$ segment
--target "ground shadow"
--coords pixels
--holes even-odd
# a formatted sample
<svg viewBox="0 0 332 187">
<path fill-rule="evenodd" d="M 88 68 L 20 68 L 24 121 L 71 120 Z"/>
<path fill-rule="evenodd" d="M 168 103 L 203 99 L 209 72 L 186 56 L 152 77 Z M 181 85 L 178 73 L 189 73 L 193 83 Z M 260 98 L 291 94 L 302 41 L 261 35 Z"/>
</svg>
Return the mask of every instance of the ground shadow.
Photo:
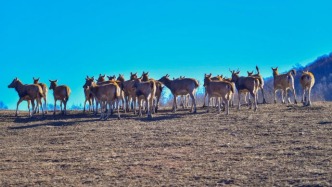
<svg viewBox="0 0 332 187">
<path fill-rule="evenodd" d="M 332 121 L 321 121 L 319 122 L 318 123 L 318 124 L 323 125 L 325 125 L 332 124 Z"/>
<path fill-rule="evenodd" d="M 46 122 L 42 123 L 35 124 L 29 125 L 25 125 L 13 127 L 8 127 L 8 129 L 14 130 L 23 129 L 38 128 L 36 127 L 49 126 L 58 127 L 69 126 L 73 126 L 78 124 L 82 122 L 94 122 L 97 120 L 93 118 L 90 118 L 90 119 L 75 121 L 64 121 L 63 119 L 59 120 L 50 120 Z"/>
</svg>

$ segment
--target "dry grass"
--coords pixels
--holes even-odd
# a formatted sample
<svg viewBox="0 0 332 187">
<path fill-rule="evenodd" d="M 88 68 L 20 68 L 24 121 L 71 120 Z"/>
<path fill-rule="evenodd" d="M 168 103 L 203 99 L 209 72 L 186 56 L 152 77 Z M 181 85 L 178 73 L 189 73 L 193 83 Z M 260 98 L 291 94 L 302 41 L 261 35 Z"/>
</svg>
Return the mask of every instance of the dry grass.
<svg viewBox="0 0 332 187">
<path fill-rule="evenodd" d="M 114 118 L 107 121 L 100 121 L 92 115 L 83 115 L 78 112 L 70 111 L 68 116 L 63 117 L 58 115 L 54 117 L 49 115 L 44 118 L 37 116 L 31 119 L 26 118 L 26 113 L 23 117 L 15 118 L 13 111 L 0 111 L 0 186 L 80 186 L 85 185 L 96 186 L 332 186 L 332 171 L 331 167 L 332 151 L 332 103 L 326 102 L 315 102 L 312 107 L 277 105 L 259 105 L 258 113 L 243 107 L 240 112 L 231 108 L 229 116 L 213 112 L 205 113 L 202 109 L 198 110 L 198 114 L 190 114 L 186 111 L 178 111 L 175 115 L 168 110 L 161 111 L 153 120 L 136 117 L 131 114 L 123 115 L 121 121 Z"/>
</svg>

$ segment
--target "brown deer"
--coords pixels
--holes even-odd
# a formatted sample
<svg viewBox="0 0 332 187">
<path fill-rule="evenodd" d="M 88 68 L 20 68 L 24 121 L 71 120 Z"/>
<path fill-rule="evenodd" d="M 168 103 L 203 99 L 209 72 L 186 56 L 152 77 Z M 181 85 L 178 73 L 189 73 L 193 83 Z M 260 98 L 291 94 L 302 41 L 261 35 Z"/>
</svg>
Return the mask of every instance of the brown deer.
<svg viewBox="0 0 332 187">
<path fill-rule="evenodd" d="M 212 97 L 215 97 L 217 101 L 218 109 L 219 114 L 220 112 L 220 110 L 221 100 L 216 98 L 221 98 L 222 100 L 225 104 L 225 111 L 227 116 L 229 113 L 229 103 L 232 98 L 232 96 L 234 93 L 234 88 L 232 84 L 228 82 L 220 80 L 212 80 L 211 73 L 210 75 L 206 75 L 206 73 L 204 79 L 204 83 L 206 90 L 206 92 L 208 96 L 208 107 L 207 112 L 209 112 L 210 101 Z"/>
<path fill-rule="evenodd" d="M 101 120 L 105 120 L 109 118 L 109 117 L 113 112 L 113 108 L 112 106 L 114 102 L 115 104 L 118 115 L 118 119 L 120 119 L 120 114 L 118 104 L 121 90 L 119 86 L 116 82 L 108 84 L 98 85 L 94 84 L 94 80 L 95 79 L 91 78 L 90 79 L 86 79 L 86 83 L 84 84 L 83 88 L 89 90 L 89 91 L 96 99 L 100 104 L 101 106 L 101 114 L 100 118 Z M 108 111 L 107 109 L 107 104 L 109 107 Z"/>
<path fill-rule="evenodd" d="M 252 104 L 254 104 L 254 111 L 257 111 L 257 93 L 259 82 L 259 80 L 255 78 L 251 77 L 240 77 L 239 75 L 240 71 L 234 72 L 236 71 L 231 71 L 232 75 L 232 82 L 234 82 L 236 87 L 238 91 L 238 111 L 240 108 L 240 101 L 241 93 L 245 93 L 249 91 L 249 92 L 254 99 L 254 103 L 252 103 L 249 105 L 249 109 L 253 108 L 252 107 Z"/>
<path fill-rule="evenodd" d="M 311 104 L 311 92 L 313 85 L 314 87 L 315 82 L 315 78 L 313 74 L 311 72 L 307 71 L 303 71 L 302 75 L 301 76 L 300 83 L 303 89 L 303 91 L 302 102 L 304 106 L 310 106 Z M 309 93 L 306 93 L 307 92 Z"/>
<path fill-rule="evenodd" d="M 264 88 L 264 80 L 260 73 L 258 66 L 256 66 L 257 74 L 254 74 L 252 70 L 252 72 L 247 71 L 249 77 L 253 77 L 259 79 L 259 84 L 258 86 L 262 93 L 263 100 L 263 104 L 264 104 L 268 103 L 266 101 L 263 86 Z"/>
<path fill-rule="evenodd" d="M 155 99 L 155 111 L 157 114 L 159 107 L 159 103 L 161 96 L 161 95 L 163 88 L 162 83 L 157 80 L 150 78 L 149 77 L 149 72 L 146 72 L 145 74 L 144 70 L 142 76 L 142 81 L 148 81 L 150 80 L 155 82 L 156 87 L 155 96 L 154 101 Z"/>
<path fill-rule="evenodd" d="M 57 100 L 60 100 L 60 106 L 62 114 L 66 115 L 67 113 L 67 102 L 69 98 L 71 91 L 69 87 L 65 85 L 57 85 L 57 80 L 51 81 L 53 80 L 48 80 L 50 81 L 50 85 L 49 89 L 52 90 L 53 90 L 54 102 L 54 110 L 53 115 L 55 115 L 56 111 L 56 104 Z M 63 111 L 62 109 L 62 104 L 63 102 L 64 107 Z"/>
<path fill-rule="evenodd" d="M 43 97 L 42 97 L 44 101 L 44 105 L 43 107 L 45 110 L 45 114 L 47 114 L 47 97 L 48 89 L 46 84 L 45 83 L 41 83 L 39 82 L 40 78 L 35 79 L 33 76 L 33 84 L 37 84 L 42 88 L 43 92 Z M 37 107 L 36 110 L 39 114 L 39 108 L 37 103 Z"/>
<path fill-rule="evenodd" d="M 139 114 L 139 116 L 142 116 L 142 102 L 145 101 L 145 107 L 147 111 L 147 116 L 148 118 L 152 118 L 152 112 L 153 114 L 155 110 L 154 103 L 153 101 L 156 93 L 156 82 L 152 80 L 144 81 L 143 81 L 140 79 L 136 79 L 134 85 L 133 89 L 134 87 L 135 94 L 138 100 Z M 136 101 L 134 104 L 134 110 L 136 110 Z"/>
<path fill-rule="evenodd" d="M 84 114 L 86 109 L 86 104 L 88 101 L 89 105 L 89 109 L 87 110 L 92 111 L 94 112 L 95 111 L 94 108 L 94 102 L 95 98 L 94 97 L 90 92 L 90 91 L 84 88 L 84 92 L 85 98 L 83 112 Z M 86 78 L 87 79 L 92 79 L 94 80 L 94 77 L 93 76 L 90 78 L 89 77 L 88 75 Z"/>
<path fill-rule="evenodd" d="M 282 103 L 285 103 L 284 96 L 285 93 L 285 98 L 287 98 L 288 103 L 291 103 L 290 98 L 291 97 L 287 97 L 287 91 L 290 89 L 292 92 L 294 96 L 294 103 L 297 104 L 296 95 L 294 85 L 294 79 L 293 74 L 295 77 L 296 72 L 295 70 L 291 70 L 287 73 L 283 74 L 279 74 L 278 71 L 278 67 L 274 68 L 272 68 L 273 72 L 274 82 L 274 103 L 277 103 L 276 97 L 276 93 L 279 89 L 280 90 L 282 91 L 281 96 L 282 94 Z"/>
<path fill-rule="evenodd" d="M 191 109 L 190 111 L 196 113 L 196 101 L 195 97 L 196 89 L 197 89 L 199 85 L 197 80 L 192 78 L 188 78 L 180 79 L 173 80 L 169 79 L 169 75 L 168 74 L 159 79 L 159 82 L 163 83 L 166 87 L 170 89 L 171 93 L 172 93 L 174 98 L 173 103 L 173 112 L 176 112 L 177 101 L 176 100 L 177 96 L 181 95 L 185 95 L 189 94 L 192 100 L 192 104 Z M 194 110 L 193 108 L 194 106 Z"/>
<path fill-rule="evenodd" d="M 24 84 L 17 78 L 15 78 L 8 86 L 8 88 L 14 88 L 18 94 L 19 95 L 19 99 L 17 103 L 16 111 L 15 116 L 18 116 L 18 108 L 20 103 L 25 100 L 28 102 L 29 117 L 32 117 L 33 114 L 35 109 L 35 105 L 34 100 L 38 101 L 37 102 L 37 106 L 38 104 L 41 106 L 42 114 L 44 115 L 43 107 L 41 101 L 42 96 L 43 98 L 43 92 L 42 88 L 38 85 L 34 84 Z M 32 102 L 32 112 L 30 109 L 30 102 Z"/>
</svg>

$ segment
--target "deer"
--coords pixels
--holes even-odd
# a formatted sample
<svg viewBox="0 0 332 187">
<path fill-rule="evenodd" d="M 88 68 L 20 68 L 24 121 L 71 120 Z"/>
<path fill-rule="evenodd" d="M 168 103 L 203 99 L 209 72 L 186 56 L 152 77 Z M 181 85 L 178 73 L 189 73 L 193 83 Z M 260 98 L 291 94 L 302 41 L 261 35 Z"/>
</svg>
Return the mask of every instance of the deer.
<svg viewBox="0 0 332 187">
<path fill-rule="evenodd" d="M 249 92 L 254 99 L 254 103 L 252 103 L 249 105 L 249 109 L 253 108 L 252 107 L 252 104 L 254 104 L 254 111 L 257 111 L 257 92 L 259 83 L 259 79 L 258 79 L 251 77 L 240 77 L 239 75 L 240 71 L 239 70 L 237 71 L 234 70 L 229 72 L 233 73 L 232 74 L 232 82 L 234 82 L 236 87 L 238 91 L 238 106 L 237 108 L 239 111 L 240 107 L 240 101 L 241 93 L 244 93 Z"/>
<path fill-rule="evenodd" d="M 159 79 L 158 81 L 165 85 L 168 89 L 169 88 L 174 98 L 173 102 L 173 106 L 172 108 L 173 112 L 176 112 L 177 101 L 176 100 L 177 96 L 181 95 L 185 95 L 189 94 L 192 100 L 191 112 L 196 113 L 197 113 L 196 107 L 196 103 L 195 94 L 199 84 L 197 80 L 192 78 L 186 78 L 175 80 L 173 80 L 169 79 L 169 75 L 167 73 L 166 75 Z"/>
<path fill-rule="evenodd" d="M 311 106 L 311 92 L 313 85 L 314 87 L 315 82 L 315 78 L 313 74 L 307 70 L 308 71 L 303 71 L 300 79 L 300 83 L 303 90 L 302 101 L 303 105 L 306 106 Z"/>
<path fill-rule="evenodd" d="M 276 95 L 276 91 L 281 90 L 282 100 L 283 105 L 285 103 L 284 96 L 285 93 L 285 99 L 286 97 L 289 104 L 290 103 L 291 103 L 289 95 L 287 98 L 287 92 L 290 89 L 292 91 L 294 98 L 294 103 L 297 104 L 296 95 L 294 85 L 294 77 L 296 73 L 297 72 L 293 69 L 288 72 L 284 74 L 279 74 L 278 71 L 278 67 L 274 68 L 272 68 L 274 80 L 274 103 L 277 103 Z"/>
<path fill-rule="evenodd" d="M 18 108 L 20 103 L 25 100 L 26 101 L 28 102 L 29 117 L 32 117 L 35 112 L 35 105 L 34 100 L 38 101 L 37 102 L 37 106 L 38 104 L 41 106 L 42 114 L 44 115 L 43 107 L 41 102 L 41 98 L 42 98 L 44 93 L 43 92 L 42 88 L 37 84 L 24 84 L 16 77 L 8 86 L 8 88 L 14 88 L 18 94 L 19 96 L 19 101 L 18 99 L 15 115 L 16 118 L 18 115 Z M 30 109 L 30 101 L 32 104 L 32 112 Z"/>
<path fill-rule="evenodd" d="M 50 85 L 49 89 L 52 90 L 53 90 L 54 102 L 54 110 L 53 115 L 57 114 L 56 113 L 56 104 L 57 100 L 60 100 L 60 105 L 62 114 L 65 115 L 67 114 L 67 104 L 71 91 L 71 89 L 66 85 L 57 85 L 57 80 L 48 80 L 50 81 Z M 62 109 L 62 104 L 63 102 L 64 107 L 63 111 Z"/>
<path fill-rule="evenodd" d="M 37 84 L 38 85 L 42 88 L 43 92 L 43 97 L 42 97 L 44 101 L 44 105 L 43 107 L 45 111 L 45 114 L 47 114 L 47 97 L 48 89 L 46 84 L 45 83 L 41 83 L 39 82 L 40 78 L 35 79 L 33 76 L 33 84 Z M 37 103 L 37 108 L 36 110 L 39 114 L 39 108 Z"/>
</svg>

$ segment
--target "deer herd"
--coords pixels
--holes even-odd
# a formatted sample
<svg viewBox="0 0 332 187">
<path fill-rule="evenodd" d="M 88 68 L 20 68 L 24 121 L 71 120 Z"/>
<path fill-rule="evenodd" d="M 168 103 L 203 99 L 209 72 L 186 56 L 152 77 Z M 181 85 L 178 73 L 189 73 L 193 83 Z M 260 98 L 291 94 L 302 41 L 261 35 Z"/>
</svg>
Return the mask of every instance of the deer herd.
<svg viewBox="0 0 332 187">
<path fill-rule="evenodd" d="M 125 112 L 132 112 L 141 116 L 145 113 L 150 119 L 154 113 L 158 112 L 159 107 L 159 103 L 163 89 L 163 85 L 169 89 L 174 98 L 173 102 L 172 111 L 176 112 L 178 106 L 177 101 L 178 96 L 182 97 L 181 106 L 188 106 L 189 97 L 191 100 L 191 107 L 190 112 L 196 113 L 197 109 L 196 94 L 199 83 L 196 79 L 183 77 L 170 79 L 169 75 L 167 74 L 158 80 L 149 78 L 149 72 L 143 72 L 142 76 L 138 78 L 137 73 L 130 73 L 130 79 L 126 81 L 123 74 L 117 76 L 107 76 L 108 80 L 105 80 L 105 75 L 100 74 L 97 80 L 93 77 L 86 76 L 83 88 L 85 97 L 83 113 L 86 113 L 86 102 L 90 104 L 88 110 L 97 114 L 100 107 L 100 119 L 105 120 L 116 111 L 118 120 L 120 117 L 120 108 Z M 245 103 L 249 105 L 250 110 L 253 106 L 255 111 L 257 111 L 258 90 L 261 90 L 263 103 L 267 103 L 265 98 L 264 89 L 264 80 L 261 75 L 257 66 L 256 67 L 257 73 L 247 72 L 249 76 L 240 76 L 240 70 L 230 70 L 231 74 L 231 78 L 225 78 L 219 75 L 214 77 L 210 74 L 204 74 L 204 85 L 205 91 L 203 108 L 205 105 L 205 100 L 208 96 L 207 112 L 209 112 L 211 106 L 210 102 L 214 100 L 220 114 L 222 106 L 226 114 L 229 114 L 229 107 L 234 105 L 234 98 L 236 90 L 238 94 L 238 102 L 237 109 L 240 109 L 241 94 L 244 94 Z M 17 104 L 15 116 L 17 115 L 19 105 L 23 100 L 27 101 L 30 117 L 41 109 L 42 115 L 47 114 L 47 95 L 48 89 L 45 83 L 40 83 L 38 79 L 33 78 L 33 84 L 24 84 L 16 77 L 7 88 L 15 88 L 19 96 Z M 274 103 L 277 103 L 276 94 L 277 91 L 281 89 L 282 103 L 286 103 L 285 99 L 291 104 L 290 97 L 286 95 L 289 89 L 292 92 L 294 97 L 294 103 L 297 103 L 294 85 L 294 81 L 295 69 L 283 74 L 278 74 L 278 68 L 272 68 L 274 81 Z M 59 99 L 61 112 L 65 115 L 67 112 L 67 103 L 71 93 L 71 89 L 65 85 L 58 85 L 56 80 L 49 80 L 50 84 L 49 90 L 53 90 L 54 102 L 54 109 L 53 114 L 56 114 L 56 103 Z M 302 102 L 306 107 L 311 105 L 310 97 L 312 88 L 315 82 L 314 75 L 308 71 L 303 71 L 300 81 L 303 91 Z M 249 104 L 246 100 L 249 93 Z"/>
</svg>

